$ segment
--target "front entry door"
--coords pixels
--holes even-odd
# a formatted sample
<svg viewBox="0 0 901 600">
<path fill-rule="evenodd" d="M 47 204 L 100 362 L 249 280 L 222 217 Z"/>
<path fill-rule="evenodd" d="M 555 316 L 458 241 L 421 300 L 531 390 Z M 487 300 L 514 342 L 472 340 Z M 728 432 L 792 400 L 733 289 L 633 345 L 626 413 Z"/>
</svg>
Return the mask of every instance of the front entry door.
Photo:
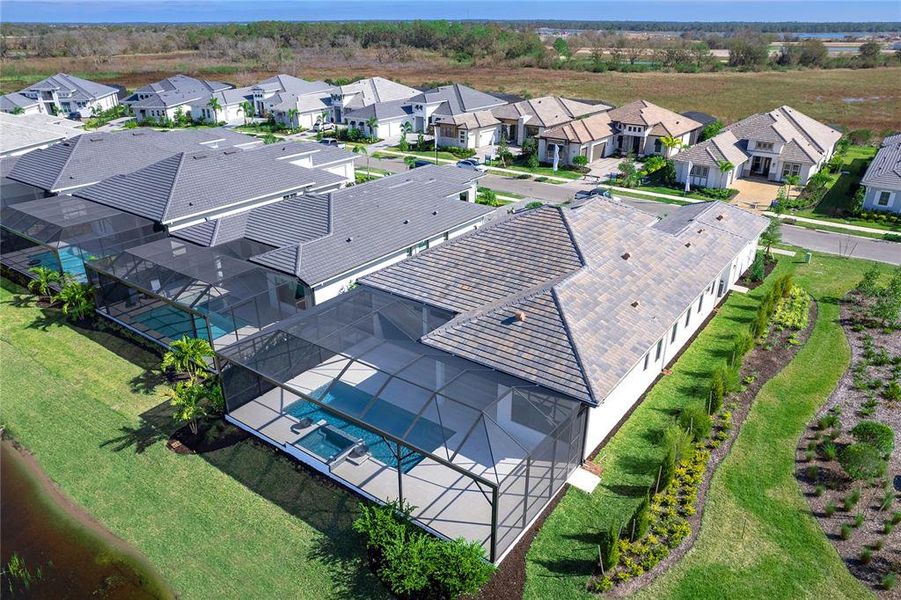
<svg viewBox="0 0 901 600">
<path fill-rule="evenodd" d="M 754 156 L 752 160 L 752 165 L 751 169 L 752 173 L 764 176 L 768 176 L 771 164 L 771 158 L 767 157 Z"/>
<path fill-rule="evenodd" d="M 642 139 L 642 138 L 635 136 L 633 136 L 632 151 L 633 154 L 638 155 L 640 152 L 640 143 Z"/>
</svg>

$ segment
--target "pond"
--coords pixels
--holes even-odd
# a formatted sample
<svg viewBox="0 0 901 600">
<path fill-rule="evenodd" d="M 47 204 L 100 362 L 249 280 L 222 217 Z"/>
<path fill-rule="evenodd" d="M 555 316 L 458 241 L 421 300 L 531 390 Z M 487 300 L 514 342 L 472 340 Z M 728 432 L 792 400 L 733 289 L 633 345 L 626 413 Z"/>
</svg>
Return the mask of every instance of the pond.
<svg viewBox="0 0 901 600">
<path fill-rule="evenodd" d="M 62 494 L 42 472 L 33 458 L 16 448 L 10 441 L 0 441 L 0 517 L 3 525 L 0 531 L 0 557 L 2 561 L 2 585 L 0 596 L 14 598 L 100 598 L 112 600 L 127 599 L 166 599 L 175 597 L 162 578 L 138 552 L 113 535 Z M 91 468 L 85 467 L 87 477 Z"/>
</svg>

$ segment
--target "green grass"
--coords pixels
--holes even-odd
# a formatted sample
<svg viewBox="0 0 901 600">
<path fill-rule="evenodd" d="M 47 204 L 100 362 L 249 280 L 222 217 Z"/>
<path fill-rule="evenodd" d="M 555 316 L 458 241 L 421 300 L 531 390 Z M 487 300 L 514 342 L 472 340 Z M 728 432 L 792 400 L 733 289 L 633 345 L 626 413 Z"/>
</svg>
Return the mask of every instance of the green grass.
<svg viewBox="0 0 901 600">
<path fill-rule="evenodd" d="M 436 157 L 436 153 L 433 151 L 423 151 L 409 150 L 403 153 L 406 154 L 427 159 L 431 159 L 433 162 Z M 439 150 L 437 153 L 437 158 L 456 161 L 461 159 L 446 151 Z M 388 149 L 394 152 L 401 153 L 402 151 L 396 146 L 390 146 Z M 383 156 L 389 158 L 398 158 L 398 155 L 386 154 Z"/>
<path fill-rule="evenodd" d="M 865 595 L 862 588 L 847 571 L 807 511 L 793 476 L 794 443 L 816 407 L 825 399 L 848 364 L 848 348 L 838 323 L 835 301 L 856 283 L 868 264 L 817 254 L 809 266 L 782 257 L 773 276 L 748 295 L 732 294 L 712 320 L 674 365 L 672 374 L 662 378 L 598 456 L 604 470 L 599 487 L 590 495 L 571 488 L 539 532 L 527 556 L 526 599 L 593 597 L 584 590 L 597 558 L 595 534 L 609 525 L 623 522 L 631 515 L 653 478 L 662 457 L 658 437 L 678 407 L 699 394 L 713 368 L 724 359 L 736 328 L 750 322 L 761 294 L 780 274 L 795 271 L 797 281 L 819 298 L 821 310 L 813 336 L 789 368 L 763 388 L 732 452 L 715 475 L 699 540 L 690 554 L 646 593 L 650 597 L 721 598 L 741 591 L 740 597 L 792 598 L 814 589 L 838 590 L 850 597 Z"/>
<path fill-rule="evenodd" d="M 179 456 L 166 449 L 165 442 L 173 424 L 154 373 L 149 370 L 159 358 L 104 332 L 77 330 L 23 301 L 18 289 L 4 279 L 0 295 L 0 344 L 3 359 L 0 386 L 4 390 L 1 421 L 14 437 L 33 452 L 48 475 L 71 497 L 114 533 L 141 550 L 183 598 L 294 598 L 385 597 L 385 593 L 366 567 L 360 543 L 350 527 L 358 502 L 353 496 L 312 477 L 294 463 L 261 443 L 246 441 L 200 456 Z"/>
<path fill-rule="evenodd" d="M 868 267 L 868 263 L 816 254 L 811 265 L 797 264 L 794 279 L 817 299 L 819 314 L 811 337 L 795 358 L 781 373 L 767 383 L 761 390 L 733 448 L 713 479 L 699 538 L 684 559 L 636 598 L 708 598 L 729 596 L 747 598 L 864 598 L 872 596 L 847 570 L 809 512 L 808 505 L 800 493 L 793 473 L 795 446 L 807 422 L 830 394 L 849 364 L 850 350 L 839 322 L 838 299 L 850 290 Z"/>
<path fill-rule="evenodd" d="M 626 196 L 638 199 L 647 200 L 651 200 L 663 203 L 681 206 L 688 204 L 690 202 L 668 198 L 664 198 L 640 193 L 640 189 L 635 189 L 627 192 L 619 190 L 611 190 L 611 194 L 615 196 Z M 609 187 L 603 184 L 599 187 Z"/>
<path fill-rule="evenodd" d="M 579 180 L 582 176 L 580 172 L 560 168 L 555 172 L 551 166 L 541 165 L 533 168 L 527 166 L 521 157 L 516 157 L 513 163 L 505 167 L 500 166 L 496 161 L 491 161 L 490 166 L 520 172 L 528 173 L 537 176 L 554 177 L 574 180 Z"/>
<path fill-rule="evenodd" d="M 658 185 L 640 185 L 634 188 L 637 191 L 644 191 L 665 194 L 677 197 L 684 197 L 706 201 L 711 201 L 715 199 L 696 192 L 690 192 L 686 194 L 683 189 L 678 189 L 666 186 Z M 616 185 L 616 182 L 610 182 L 610 185 Z"/>
</svg>

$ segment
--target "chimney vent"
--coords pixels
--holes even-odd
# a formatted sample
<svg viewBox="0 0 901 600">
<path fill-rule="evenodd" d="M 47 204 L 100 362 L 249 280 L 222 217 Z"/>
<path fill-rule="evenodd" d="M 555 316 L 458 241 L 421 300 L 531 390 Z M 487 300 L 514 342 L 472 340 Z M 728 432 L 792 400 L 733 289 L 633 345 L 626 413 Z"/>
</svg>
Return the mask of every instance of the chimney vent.
<svg viewBox="0 0 901 600">
<path fill-rule="evenodd" d="M 347 239 L 346 237 L 346 242 L 352 242 L 353 238 L 354 237 L 348 237 Z"/>
<path fill-rule="evenodd" d="M 407 219 L 406 218 L 403 222 L 403 224 L 409 224 L 409 220 Z"/>
<path fill-rule="evenodd" d="M 692 247 L 691 246 L 691 242 L 687 242 L 686 244 L 685 242 L 685 247 L 688 248 Z"/>
<path fill-rule="evenodd" d="M 631 305 L 633 308 L 637 308 L 639 305 L 639 301 L 637 300 L 633 302 L 632 301 Z"/>
<path fill-rule="evenodd" d="M 631 254 L 627 252 L 623 254 L 621 256 L 623 260 L 628 260 L 631 256 Z"/>
</svg>

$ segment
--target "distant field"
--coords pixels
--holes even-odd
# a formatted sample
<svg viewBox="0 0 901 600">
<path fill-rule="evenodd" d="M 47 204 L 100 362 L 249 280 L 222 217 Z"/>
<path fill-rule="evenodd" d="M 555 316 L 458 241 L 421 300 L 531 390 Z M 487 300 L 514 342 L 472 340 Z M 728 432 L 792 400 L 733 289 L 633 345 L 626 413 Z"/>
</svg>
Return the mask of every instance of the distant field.
<svg viewBox="0 0 901 600">
<path fill-rule="evenodd" d="M 48 59 L 8 60 L 0 64 L 0 91 L 6 94 L 54 72 L 63 71 L 133 88 L 175 73 L 183 72 L 244 85 L 282 71 L 307 78 L 339 78 L 380 75 L 414 86 L 426 83 L 456 81 L 489 91 L 533 95 L 556 94 L 579 98 L 604 100 L 617 104 L 644 98 L 677 111 L 700 110 L 731 122 L 753 113 L 788 104 L 826 123 L 851 129 L 868 128 L 878 132 L 897 128 L 901 118 L 901 67 L 853 70 L 845 69 L 747 73 L 732 72 L 687 74 L 658 72 L 640 73 L 596 73 L 544 69 L 457 65 L 433 54 L 414 52 L 406 61 L 386 60 L 381 56 L 359 50 L 350 57 L 331 51 L 321 51 L 277 68 L 266 69 L 244 64 L 222 64 L 189 52 L 147 55 L 120 55 L 99 66 L 87 59 L 52 58 Z"/>
</svg>

